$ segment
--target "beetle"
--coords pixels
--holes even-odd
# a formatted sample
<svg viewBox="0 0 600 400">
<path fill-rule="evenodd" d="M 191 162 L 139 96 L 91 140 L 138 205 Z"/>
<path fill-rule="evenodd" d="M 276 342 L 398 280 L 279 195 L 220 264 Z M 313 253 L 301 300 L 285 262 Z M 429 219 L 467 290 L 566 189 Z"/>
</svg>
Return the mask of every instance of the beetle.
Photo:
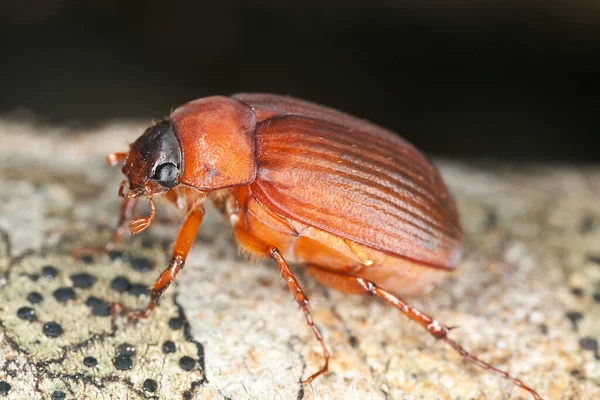
<svg viewBox="0 0 600 400">
<path fill-rule="evenodd" d="M 374 124 L 327 107 L 290 97 L 267 94 L 240 93 L 229 97 L 215 96 L 191 101 L 174 110 L 168 118 L 151 126 L 124 152 L 107 155 L 107 162 L 115 166 L 124 161 L 122 171 L 126 178 L 121 184 L 118 194 L 123 197 L 117 230 L 105 249 L 110 250 L 120 241 L 128 226 L 135 235 L 150 225 L 156 213 L 154 197 L 161 194 L 187 214 L 176 239 L 169 264 L 152 286 L 150 303 L 144 310 L 129 310 L 118 304 L 113 305 L 113 312 L 124 312 L 135 318 L 147 318 L 156 306 L 161 295 L 182 269 L 204 214 L 203 202 L 208 198 L 228 220 L 239 245 L 250 254 L 274 260 L 322 348 L 324 365 L 303 382 L 309 383 L 328 370 L 330 354 L 319 329 L 312 319 L 308 306 L 308 298 L 288 265 L 290 261 L 302 265 L 321 284 L 347 293 L 377 297 L 388 303 L 417 323 L 438 340 L 444 341 L 466 359 L 485 369 L 494 371 L 540 400 L 541 395 L 520 380 L 472 355 L 449 337 L 450 328 L 404 301 L 400 296 L 413 295 L 433 285 L 457 267 L 463 255 L 463 234 L 455 202 L 436 168 L 412 145 L 398 135 Z M 150 207 L 150 216 L 132 219 L 136 203 L 139 198 L 148 198 Z"/>
</svg>

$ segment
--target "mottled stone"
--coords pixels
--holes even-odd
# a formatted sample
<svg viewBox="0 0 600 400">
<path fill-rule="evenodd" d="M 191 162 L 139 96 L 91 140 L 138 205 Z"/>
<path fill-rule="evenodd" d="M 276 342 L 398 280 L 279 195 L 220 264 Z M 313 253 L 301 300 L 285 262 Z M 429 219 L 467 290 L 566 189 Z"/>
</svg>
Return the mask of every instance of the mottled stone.
<svg viewBox="0 0 600 400">
<path fill-rule="evenodd" d="M 0 364 L 10 370 L 0 377 L 0 395 L 31 399 L 48 398 L 59 391 L 71 398 L 136 398 L 142 395 L 160 398 L 361 399 L 466 399 L 529 398 L 498 376 L 469 365 L 441 341 L 435 341 L 424 330 L 384 303 L 324 289 L 300 268 L 294 268 L 311 301 L 310 308 L 331 352 L 330 372 L 312 382 L 314 389 L 297 383 L 322 366 L 321 350 L 272 262 L 244 259 L 232 243 L 230 227 L 211 208 L 176 285 L 168 289 L 151 318 L 134 321 L 125 316 L 99 318 L 93 310 L 107 311 L 110 303 L 121 303 L 130 309 L 142 309 L 148 302 L 147 290 L 164 266 L 169 264 L 163 243 L 172 244 L 178 228 L 168 220 L 181 221 L 159 201 L 157 219 L 141 238 L 128 236 L 109 254 L 74 261 L 70 251 L 82 245 L 102 246 L 113 234 L 106 228 L 116 223 L 120 200 L 116 194 L 122 176 L 118 168 L 104 166 L 103 156 L 110 151 L 125 151 L 147 123 L 111 125 L 88 132 L 0 120 L 0 187 L 11 188 L 0 192 L 0 323 Z M 450 336 L 488 362 L 517 375 L 547 399 L 600 399 L 600 364 L 598 354 L 600 307 L 599 222 L 600 210 L 600 167 L 585 167 L 485 164 L 437 163 L 457 201 L 465 234 L 465 258 L 457 270 L 432 291 L 406 300 L 455 329 Z M 35 310 L 36 321 L 18 318 L 17 310 L 28 305 Z M 122 343 L 136 348 L 135 355 L 116 351 Z M 70 288 L 69 296 L 52 296 L 60 288 Z M 94 283 L 86 278 L 71 280 L 72 276 L 92 276 Z M 148 211 L 142 201 L 139 215 Z M 89 382 L 103 382 L 101 390 Z"/>
</svg>

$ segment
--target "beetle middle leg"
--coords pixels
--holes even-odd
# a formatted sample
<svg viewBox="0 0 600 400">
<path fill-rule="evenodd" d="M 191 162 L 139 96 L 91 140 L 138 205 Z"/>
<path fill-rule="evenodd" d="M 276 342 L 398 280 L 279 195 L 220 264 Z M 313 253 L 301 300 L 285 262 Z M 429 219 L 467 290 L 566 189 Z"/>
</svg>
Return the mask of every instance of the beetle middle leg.
<svg viewBox="0 0 600 400">
<path fill-rule="evenodd" d="M 301 382 L 309 384 L 319 376 L 328 371 L 330 355 L 320 330 L 314 322 L 308 307 L 309 301 L 297 279 L 291 270 L 281 253 L 276 247 L 269 245 L 258 238 L 245 231 L 243 227 L 243 222 L 234 229 L 235 237 L 240 245 L 255 254 L 265 257 L 269 257 L 275 260 L 279 267 L 281 275 L 294 297 L 299 306 L 304 313 L 307 322 L 322 347 L 323 356 L 325 361 L 322 368 Z"/>
<path fill-rule="evenodd" d="M 400 298 L 374 284 L 374 283 L 362 278 L 344 274 L 332 272 L 315 266 L 307 266 L 308 272 L 318 281 L 324 285 L 343 292 L 360 295 L 375 296 L 396 308 L 409 318 L 419 324 L 438 340 L 444 341 L 447 343 L 464 358 L 482 368 L 497 373 L 517 386 L 527 391 L 537 400 L 542 400 L 542 398 L 535 390 L 528 386 L 522 381 L 497 368 L 492 365 L 481 360 L 477 357 L 466 350 L 456 342 L 448 337 L 451 328 L 443 324 L 429 315 L 421 311 Z"/>
<path fill-rule="evenodd" d="M 112 309 L 113 313 L 125 313 L 135 319 L 147 318 L 156 306 L 162 294 L 175 279 L 176 275 L 183 269 L 185 261 L 193 242 L 199 227 L 200 227 L 204 214 L 204 209 L 201 206 L 189 212 L 179 232 L 173 248 L 170 264 L 161 274 L 151 287 L 151 298 L 147 307 L 142 310 L 130 310 L 126 308 L 119 303 L 113 304 Z"/>
</svg>

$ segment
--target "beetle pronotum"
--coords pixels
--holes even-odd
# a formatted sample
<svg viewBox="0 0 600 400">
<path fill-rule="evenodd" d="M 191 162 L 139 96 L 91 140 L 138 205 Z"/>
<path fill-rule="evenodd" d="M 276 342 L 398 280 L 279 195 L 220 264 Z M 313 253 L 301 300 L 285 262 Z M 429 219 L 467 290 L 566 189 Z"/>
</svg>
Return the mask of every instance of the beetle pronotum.
<svg viewBox="0 0 600 400">
<path fill-rule="evenodd" d="M 109 154 L 107 161 L 114 165 L 124 161 L 123 173 L 128 177 L 118 190 L 123 199 L 118 227 L 112 241 L 105 248 L 110 249 L 122 238 L 127 224 L 134 234 L 148 228 L 155 215 L 154 196 L 161 194 L 187 214 L 175 242 L 169 265 L 152 286 L 150 303 L 143 311 L 126 310 L 117 303 L 112 310 L 126 312 L 134 318 L 148 317 L 157 304 L 160 296 L 182 268 L 204 214 L 203 203 L 208 197 L 231 223 L 236 240 L 249 253 L 276 261 L 287 285 L 292 292 L 322 348 L 324 366 L 304 381 L 309 383 L 328 370 L 329 352 L 308 308 L 308 298 L 286 262 L 294 262 L 305 266 L 309 274 L 328 287 L 350 293 L 377 297 L 390 304 L 479 367 L 496 372 L 539 399 L 540 395 L 520 380 L 472 355 L 448 336 L 448 327 L 398 297 L 414 294 L 434 284 L 457 266 L 462 256 L 463 236 L 455 203 L 437 170 L 417 149 L 397 135 L 373 124 L 323 106 L 292 98 L 266 94 L 237 94 L 230 97 L 215 96 L 192 101 L 176 109 L 169 118 L 150 127 L 130 147 L 129 152 Z M 148 217 L 130 220 L 137 200 L 144 197 L 150 201 L 151 212 Z"/>
</svg>

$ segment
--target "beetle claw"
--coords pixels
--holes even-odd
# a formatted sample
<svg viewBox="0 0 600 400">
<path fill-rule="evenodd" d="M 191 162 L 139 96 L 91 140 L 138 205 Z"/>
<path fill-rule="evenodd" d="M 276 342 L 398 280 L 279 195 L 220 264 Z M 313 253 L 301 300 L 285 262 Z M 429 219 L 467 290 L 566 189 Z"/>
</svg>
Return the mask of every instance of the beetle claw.
<svg viewBox="0 0 600 400">
<path fill-rule="evenodd" d="M 142 319 L 145 319 L 149 317 L 154 307 L 149 306 L 142 310 L 134 309 L 129 308 L 120 303 L 113 303 L 110 308 L 110 314 L 114 316 L 119 315 L 124 315 L 129 319 L 135 321 Z"/>
<path fill-rule="evenodd" d="M 150 224 L 152 222 L 152 218 L 146 217 L 148 218 L 139 218 L 132 220 L 129 224 L 129 228 L 132 234 L 136 234 L 141 232 L 147 228 Z"/>
<path fill-rule="evenodd" d="M 136 234 L 141 232 L 149 226 L 153 220 L 156 214 L 156 209 L 154 201 L 152 196 L 152 192 L 149 186 L 145 186 L 144 190 L 146 191 L 146 195 L 150 203 L 150 214 L 148 217 L 142 218 L 133 219 L 133 220 L 129 222 L 129 227 L 132 234 Z"/>
<path fill-rule="evenodd" d="M 102 246 L 78 246 L 80 247 L 76 247 L 71 253 L 71 256 L 73 261 L 77 261 L 81 256 L 86 255 L 99 254 L 103 253 L 107 251 L 106 247 Z"/>
</svg>

